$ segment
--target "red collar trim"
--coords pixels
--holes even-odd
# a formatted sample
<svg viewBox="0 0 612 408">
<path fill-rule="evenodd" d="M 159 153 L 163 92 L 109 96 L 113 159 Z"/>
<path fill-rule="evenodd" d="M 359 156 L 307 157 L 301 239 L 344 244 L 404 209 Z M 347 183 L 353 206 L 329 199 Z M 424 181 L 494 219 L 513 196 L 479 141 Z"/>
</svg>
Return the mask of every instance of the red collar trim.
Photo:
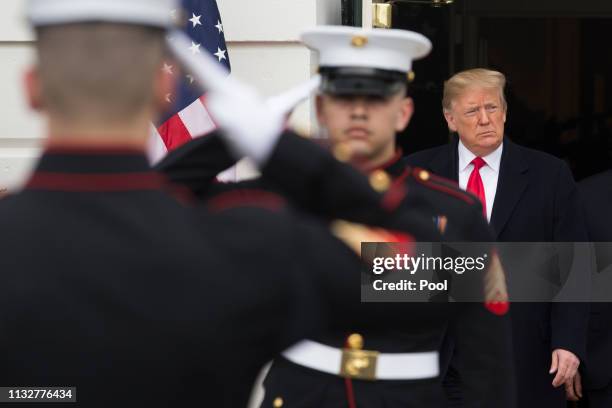
<svg viewBox="0 0 612 408">
<path fill-rule="evenodd" d="M 57 145 L 45 146 L 43 154 L 59 154 L 82 155 L 145 155 L 145 150 L 140 148 L 124 146 L 94 146 L 72 145 Z"/>
<path fill-rule="evenodd" d="M 213 212 L 220 212 L 224 210 L 228 210 L 233 208 L 248 207 L 255 207 L 264 208 L 274 212 L 278 212 L 286 206 L 286 202 L 284 198 L 275 193 L 261 190 L 252 189 L 239 189 L 223 193 L 214 197 L 207 202 L 207 207 Z"/>
</svg>

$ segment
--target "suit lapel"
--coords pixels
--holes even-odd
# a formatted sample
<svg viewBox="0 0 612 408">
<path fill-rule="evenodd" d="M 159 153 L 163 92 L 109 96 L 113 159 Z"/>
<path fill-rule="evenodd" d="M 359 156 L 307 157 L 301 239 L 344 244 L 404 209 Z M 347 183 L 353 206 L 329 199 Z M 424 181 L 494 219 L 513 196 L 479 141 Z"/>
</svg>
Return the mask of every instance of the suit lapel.
<svg viewBox="0 0 612 408">
<path fill-rule="evenodd" d="M 500 171 L 490 224 L 498 239 L 515 207 L 521 198 L 527 187 L 529 182 L 528 174 L 529 170 L 529 166 L 522 156 L 520 150 L 508 138 L 504 138 L 504 145 L 500 167 Z"/>
<path fill-rule="evenodd" d="M 440 149 L 430 162 L 430 169 L 433 173 L 451 180 L 458 182 L 458 138 L 455 136 L 451 142 L 442 149 Z"/>
</svg>

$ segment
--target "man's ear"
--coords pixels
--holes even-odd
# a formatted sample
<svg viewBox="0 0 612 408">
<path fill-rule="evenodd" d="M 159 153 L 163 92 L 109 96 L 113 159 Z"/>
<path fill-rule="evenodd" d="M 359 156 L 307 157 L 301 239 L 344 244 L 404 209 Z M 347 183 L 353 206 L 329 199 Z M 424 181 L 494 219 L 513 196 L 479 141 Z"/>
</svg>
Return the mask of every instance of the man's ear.
<svg viewBox="0 0 612 408">
<path fill-rule="evenodd" d="M 400 132 L 404 130 L 408 125 L 414 112 L 414 103 L 411 97 L 406 97 L 401 100 L 401 105 L 396 120 L 395 128 L 396 132 Z"/>
<path fill-rule="evenodd" d="M 324 112 L 324 99 L 323 101 L 324 96 L 320 94 L 317 94 L 315 98 L 315 106 L 316 110 L 317 120 L 319 124 L 324 126 L 326 124 Z"/>
<path fill-rule="evenodd" d="M 457 132 L 457 127 L 455 123 L 455 118 L 451 111 L 444 109 L 443 112 L 448 125 L 449 130 L 453 132 Z"/>
<path fill-rule="evenodd" d="M 36 111 L 42 111 L 44 107 L 42 96 L 42 92 L 39 74 L 37 68 L 33 66 L 26 70 L 23 77 L 24 86 L 27 100 L 28 104 L 30 108 Z"/>
</svg>

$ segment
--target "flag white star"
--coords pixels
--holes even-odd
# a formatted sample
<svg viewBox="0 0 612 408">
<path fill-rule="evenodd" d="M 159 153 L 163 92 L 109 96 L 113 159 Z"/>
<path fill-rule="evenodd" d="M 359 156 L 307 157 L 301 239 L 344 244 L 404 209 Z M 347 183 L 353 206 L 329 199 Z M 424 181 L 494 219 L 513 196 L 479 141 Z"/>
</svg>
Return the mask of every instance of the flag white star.
<svg viewBox="0 0 612 408">
<path fill-rule="evenodd" d="M 223 59 L 227 59 L 225 53 L 226 55 L 226 50 L 221 50 L 218 46 L 218 50 L 217 53 L 212 54 L 218 57 L 219 62 Z"/>
<path fill-rule="evenodd" d="M 192 75 L 188 74 L 187 76 L 186 74 L 186 77 L 189 81 L 190 84 L 193 84 L 195 80 L 195 79 Z"/>
<path fill-rule="evenodd" d="M 193 25 L 193 29 L 194 28 L 198 25 L 202 25 L 201 21 L 200 20 L 202 16 L 203 15 L 200 15 L 196 16 L 193 12 L 192 14 L 192 18 L 188 20 L 191 21 Z"/>
<path fill-rule="evenodd" d="M 168 64 L 165 62 L 164 61 L 164 65 L 162 69 L 164 72 L 170 75 L 173 75 L 173 66 Z"/>
<path fill-rule="evenodd" d="M 219 33 L 225 32 L 223 30 L 223 25 L 218 19 L 218 24 L 214 26 L 219 30 Z"/>
<path fill-rule="evenodd" d="M 201 45 L 202 44 L 196 43 L 192 41 L 192 46 L 189 48 L 192 53 L 195 54 L 202 52 L 200 50 Z"/>
</svg>

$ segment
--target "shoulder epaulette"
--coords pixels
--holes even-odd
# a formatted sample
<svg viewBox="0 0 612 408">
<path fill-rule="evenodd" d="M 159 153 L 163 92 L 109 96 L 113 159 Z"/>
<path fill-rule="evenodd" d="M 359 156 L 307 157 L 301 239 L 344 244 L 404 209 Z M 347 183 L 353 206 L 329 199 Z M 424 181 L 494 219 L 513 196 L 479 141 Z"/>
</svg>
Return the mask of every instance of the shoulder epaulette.
<svg viewBox="0 0 612 408">
<path fill-rule="evenodd" d="M 510 306 L 505 273 L 498 255 L 496 251 L 493 251 L 489 266 L 484 276 L 484 290 L 485 300 L 484 305 L 490 312 L 496 315 L 505 315 L 508 311 Z"/>
<path fill-rule="evenodd" d="M 286 200 L 281 196 L 275 193 L 269 191 L 258 189 L 238 189 L 219 194 L 207 201 L 207 207 L 212 211 L 216 212 L 234 208 L 247 207 L 251 207 L 267 209 L 273 211 L 279 211 L 286 207 Z"/>
<path fill-rule="evenodd" d="M 412 168 L 412 175 L 415 180 L 426 187 L 436 190 L 461 200 L 470 204 L 474 204 L 477 202 L 475 197 L 459 188 L 456 182 L 436 175 L 424 169 L 418 167 Z"/>
<path fill-rule="evenodd" d="M 408 233 L 379 228 L 347 221 L 343 220 L 334 220 L 330 226 L 332 234 L 360 256 L 363 242 L 384 243 L 412 244 L 416 242 L 414 237 Z"/>
</svg>

